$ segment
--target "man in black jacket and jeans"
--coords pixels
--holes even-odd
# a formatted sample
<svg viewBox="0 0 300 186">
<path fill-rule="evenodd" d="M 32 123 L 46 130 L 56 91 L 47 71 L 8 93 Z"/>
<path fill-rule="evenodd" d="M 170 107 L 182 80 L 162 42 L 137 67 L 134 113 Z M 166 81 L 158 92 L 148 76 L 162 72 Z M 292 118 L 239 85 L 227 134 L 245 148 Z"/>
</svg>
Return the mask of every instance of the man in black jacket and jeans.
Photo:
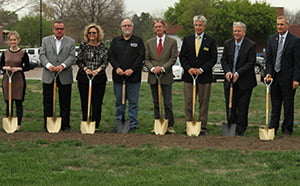
<svg viewBox="0 0 300 186">
<path fill-rule="evenodd" d="M 116 120 L 122 120 L 125 115 L 126 104 L 122 106 L 122 85 L 124 78 L 126 82 L 126 98 L 129 103 L 128 110 L 128 114 L 130 125 L 130 131 L 132 132 L 137 129 L 138 122 L 137 118 L 138 112 L 138 106 L 139 94 L 141 78 L 141 70 L 143 66 L 143 62 L 145 58 L 145 47 L 143 41 L 140 37 L 133 35 L 134 26 L 132 21 L 129 19 L 124 19 L 121 24 L 122 35 L 114 38 L 111 43 L 111 46 L 109 50 L 109 60 L 113 68 L 112 72 L 114 85 L 114 92 L 116 99 Z"/>
</svg>

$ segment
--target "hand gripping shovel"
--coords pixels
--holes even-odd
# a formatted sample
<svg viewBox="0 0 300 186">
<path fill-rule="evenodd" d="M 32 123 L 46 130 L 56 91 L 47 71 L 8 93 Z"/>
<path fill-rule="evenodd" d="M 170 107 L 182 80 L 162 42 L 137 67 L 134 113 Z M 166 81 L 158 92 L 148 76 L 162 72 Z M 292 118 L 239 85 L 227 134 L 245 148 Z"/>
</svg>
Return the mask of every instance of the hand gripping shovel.
<svg viewBox="0 0 300 186">
<path fill-rule="evenodd" d="M 222 130 L 223 136 L 234 136 L 236 131 L 236 124 L 228 123 L 229 124 L 223 123 L 222 126 Z M 230 121 L 231 117 L 232 107 L 233 91 L 233 83 L 234 82 L 230 81 L 229 94 L 228 112 L 228 121 Z"/>
<path fill-rule="evenodd" d="M 259 131 L 259 139 L 262 140 L 273 140 L 275 136 L 275 132 L 273 127 L 273 129 L 269 129 L 268 125 L 269 119 L 268 120 L 269 112 L 269 99 L 270 91 L 270 87 L 273 81 L 273 79 L 271 79 L 270 83 L 267 83 L 265 79 L 264 82 L 266 86 L 266 124 L 265 128 L 260 128 Z"/>
<path fill-rule="evenodd" d="M 155 75 L 158 81 L 158 99 L 159 109 L 160 119 L 155 119 L 154 122 L 154 133 L 157 135 L 165 135 L 165 134 L 167 131 L 168 125 L 168 121 L 167 119 L 163 119 L 162 106 L 162 99 L 161 86 L 160 79 L 162 75 L 162 73 L 158 76 L 156 73 Z"/>
<path fill-rule="evenodd" d="M 116 123 L 116 130 L 118 133 L 122 133 L 124 134 L 128 132 L 130 128 L 130 124 L 129 120 L 125 120 L 125 112 L 126 106 L 125 106 L 126 90 L 126 78 L 123 78 L 122 89 L 122 105 L 123 109 L 122 118 L 121 120 L 117 120 Z"/>
<path fill-rule="evenodd" d="M 195 121 L 195 113 L 196 97 L 196 79 L 198 78 L 198 74 L 197 76 L 191 75 L 192 79 L 193 77 L 193 82 L 192 99 L 192 121 L 187 121 L 186 124 L 186 132 L 188 136 L 198 136 L 200 134 L 201 128 L 201 122 L 199 121 Z"/>
<path fill-rule="evenodd" d="M 81 121 L 80 129 L 82 134 L 94 134 L 95 132 L 95 121 L 90 121 L 90 111 L 91 105 L 92 89 L 92 81 L 94 78 L 94 76 L 90 77 L 88 74 L 87 77 L 89 79 L 89 83 L 88 98 L 88 104 L 87 108 L 88 106 L 87 115 L 87 121 Z"/>
<path fill-rule="evenodd" d="M 47 117 L 47 129 L 49 133 L 58 133 L 60 131 L 61 127 L 61 117 L 56 117 L 56 95 L 57 83 L 56 81 L 59 74 L 60 73 L 56 73 L 55 78 L 54 76 L 53 89 L 53 113 L 52 117 Z"/>
<path fill-rule="evenodd" d="M 4 118 L 3 118 L 2 122 L 2 126 L 5 132 L 8 133 L 13 133 L 17 130 L 18 126 L 18 122 L 17 117 L 12 117 L 12 77 L 14 73 L 13 71 L 10 76 L 9 73 L 6 69 L 6 73 L 7 75 L 9 80 L 8 89 L 8 93 L 9 109 L 9 113 L 8 117 Z"/>
</svg>

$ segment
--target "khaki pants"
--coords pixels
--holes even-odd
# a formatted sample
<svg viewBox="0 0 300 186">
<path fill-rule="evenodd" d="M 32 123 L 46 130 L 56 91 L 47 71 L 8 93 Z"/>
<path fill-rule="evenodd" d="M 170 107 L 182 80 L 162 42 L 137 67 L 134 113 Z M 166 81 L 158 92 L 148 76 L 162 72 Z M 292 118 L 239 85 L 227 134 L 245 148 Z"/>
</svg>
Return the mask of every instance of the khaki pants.
<svg viewBox="0 0 300 186">
<path fill-rule="evenodd" d="M 201 84 L 197 83 L 196 94 L 197 97 L 198 95 L 199 109 L 199 121 L 203 122 L 202 123 L 201 127 L 202 129 L 202 131 L 206 131 L 208 118 L 208 111 L 209 101 L 211 89 L 211 83 L 203 84 Z M 185 117 L 186 121 L 191 121 L 193 120 L 192 115 L 192 87 L 193 87 L 192 83 L 188 83 L 184 82 L 184 87 L 185 107 Z M 195 114 L 197 110 L 197 108 L 196 107 L 195 110 Z"/>
</svg>

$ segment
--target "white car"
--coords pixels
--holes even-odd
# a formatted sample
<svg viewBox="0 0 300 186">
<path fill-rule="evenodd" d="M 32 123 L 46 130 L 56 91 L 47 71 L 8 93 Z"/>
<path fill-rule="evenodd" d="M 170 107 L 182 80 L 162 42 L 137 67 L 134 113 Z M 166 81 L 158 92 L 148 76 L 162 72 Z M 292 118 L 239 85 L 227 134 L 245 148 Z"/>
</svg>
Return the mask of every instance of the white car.
<svg viewBox="0 0 300 186">
<path fill-rule="evenodd" d="M 173 79 L 179 81 L 182 79 L 182 76 L 184 72 L 183 68 L 180 63 L 178 56 L 177 59 L 175 63 L 172 67 L 173 75 L 174 76 Z"/>
</svg>

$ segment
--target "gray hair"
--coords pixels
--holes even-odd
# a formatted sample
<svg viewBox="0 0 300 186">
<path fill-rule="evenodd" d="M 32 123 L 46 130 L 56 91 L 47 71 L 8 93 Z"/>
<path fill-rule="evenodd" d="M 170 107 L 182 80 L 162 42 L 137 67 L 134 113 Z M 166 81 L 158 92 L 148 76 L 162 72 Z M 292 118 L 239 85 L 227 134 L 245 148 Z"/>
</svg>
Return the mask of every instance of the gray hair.
<svg viewBox="0 0 300 186">
<path fill-rule="evenodd" d="M 122 23 L 126 20 L 130 21 L 133 27 L 134 25 L 133 21 L 129 18 L 125 18 L 121 21 L 120 25 L 122 28 Z"/>
<path fill-rule="evenodd" d="M 241 22 L 233 22 L 233 27 L 236 26 L 242 27 L 242 28 L 245 32 L 246 30 L 247 29 L 245 24 Z"/>
<path fill-rule="evenodd" d="M 202 22 L 205 27 L 207 24 L 207 19 L 202 15 L 195 15 L 193 18 L 193 23 L 194 25 L 196 21 L 198 21 Z"/>
</svg>

